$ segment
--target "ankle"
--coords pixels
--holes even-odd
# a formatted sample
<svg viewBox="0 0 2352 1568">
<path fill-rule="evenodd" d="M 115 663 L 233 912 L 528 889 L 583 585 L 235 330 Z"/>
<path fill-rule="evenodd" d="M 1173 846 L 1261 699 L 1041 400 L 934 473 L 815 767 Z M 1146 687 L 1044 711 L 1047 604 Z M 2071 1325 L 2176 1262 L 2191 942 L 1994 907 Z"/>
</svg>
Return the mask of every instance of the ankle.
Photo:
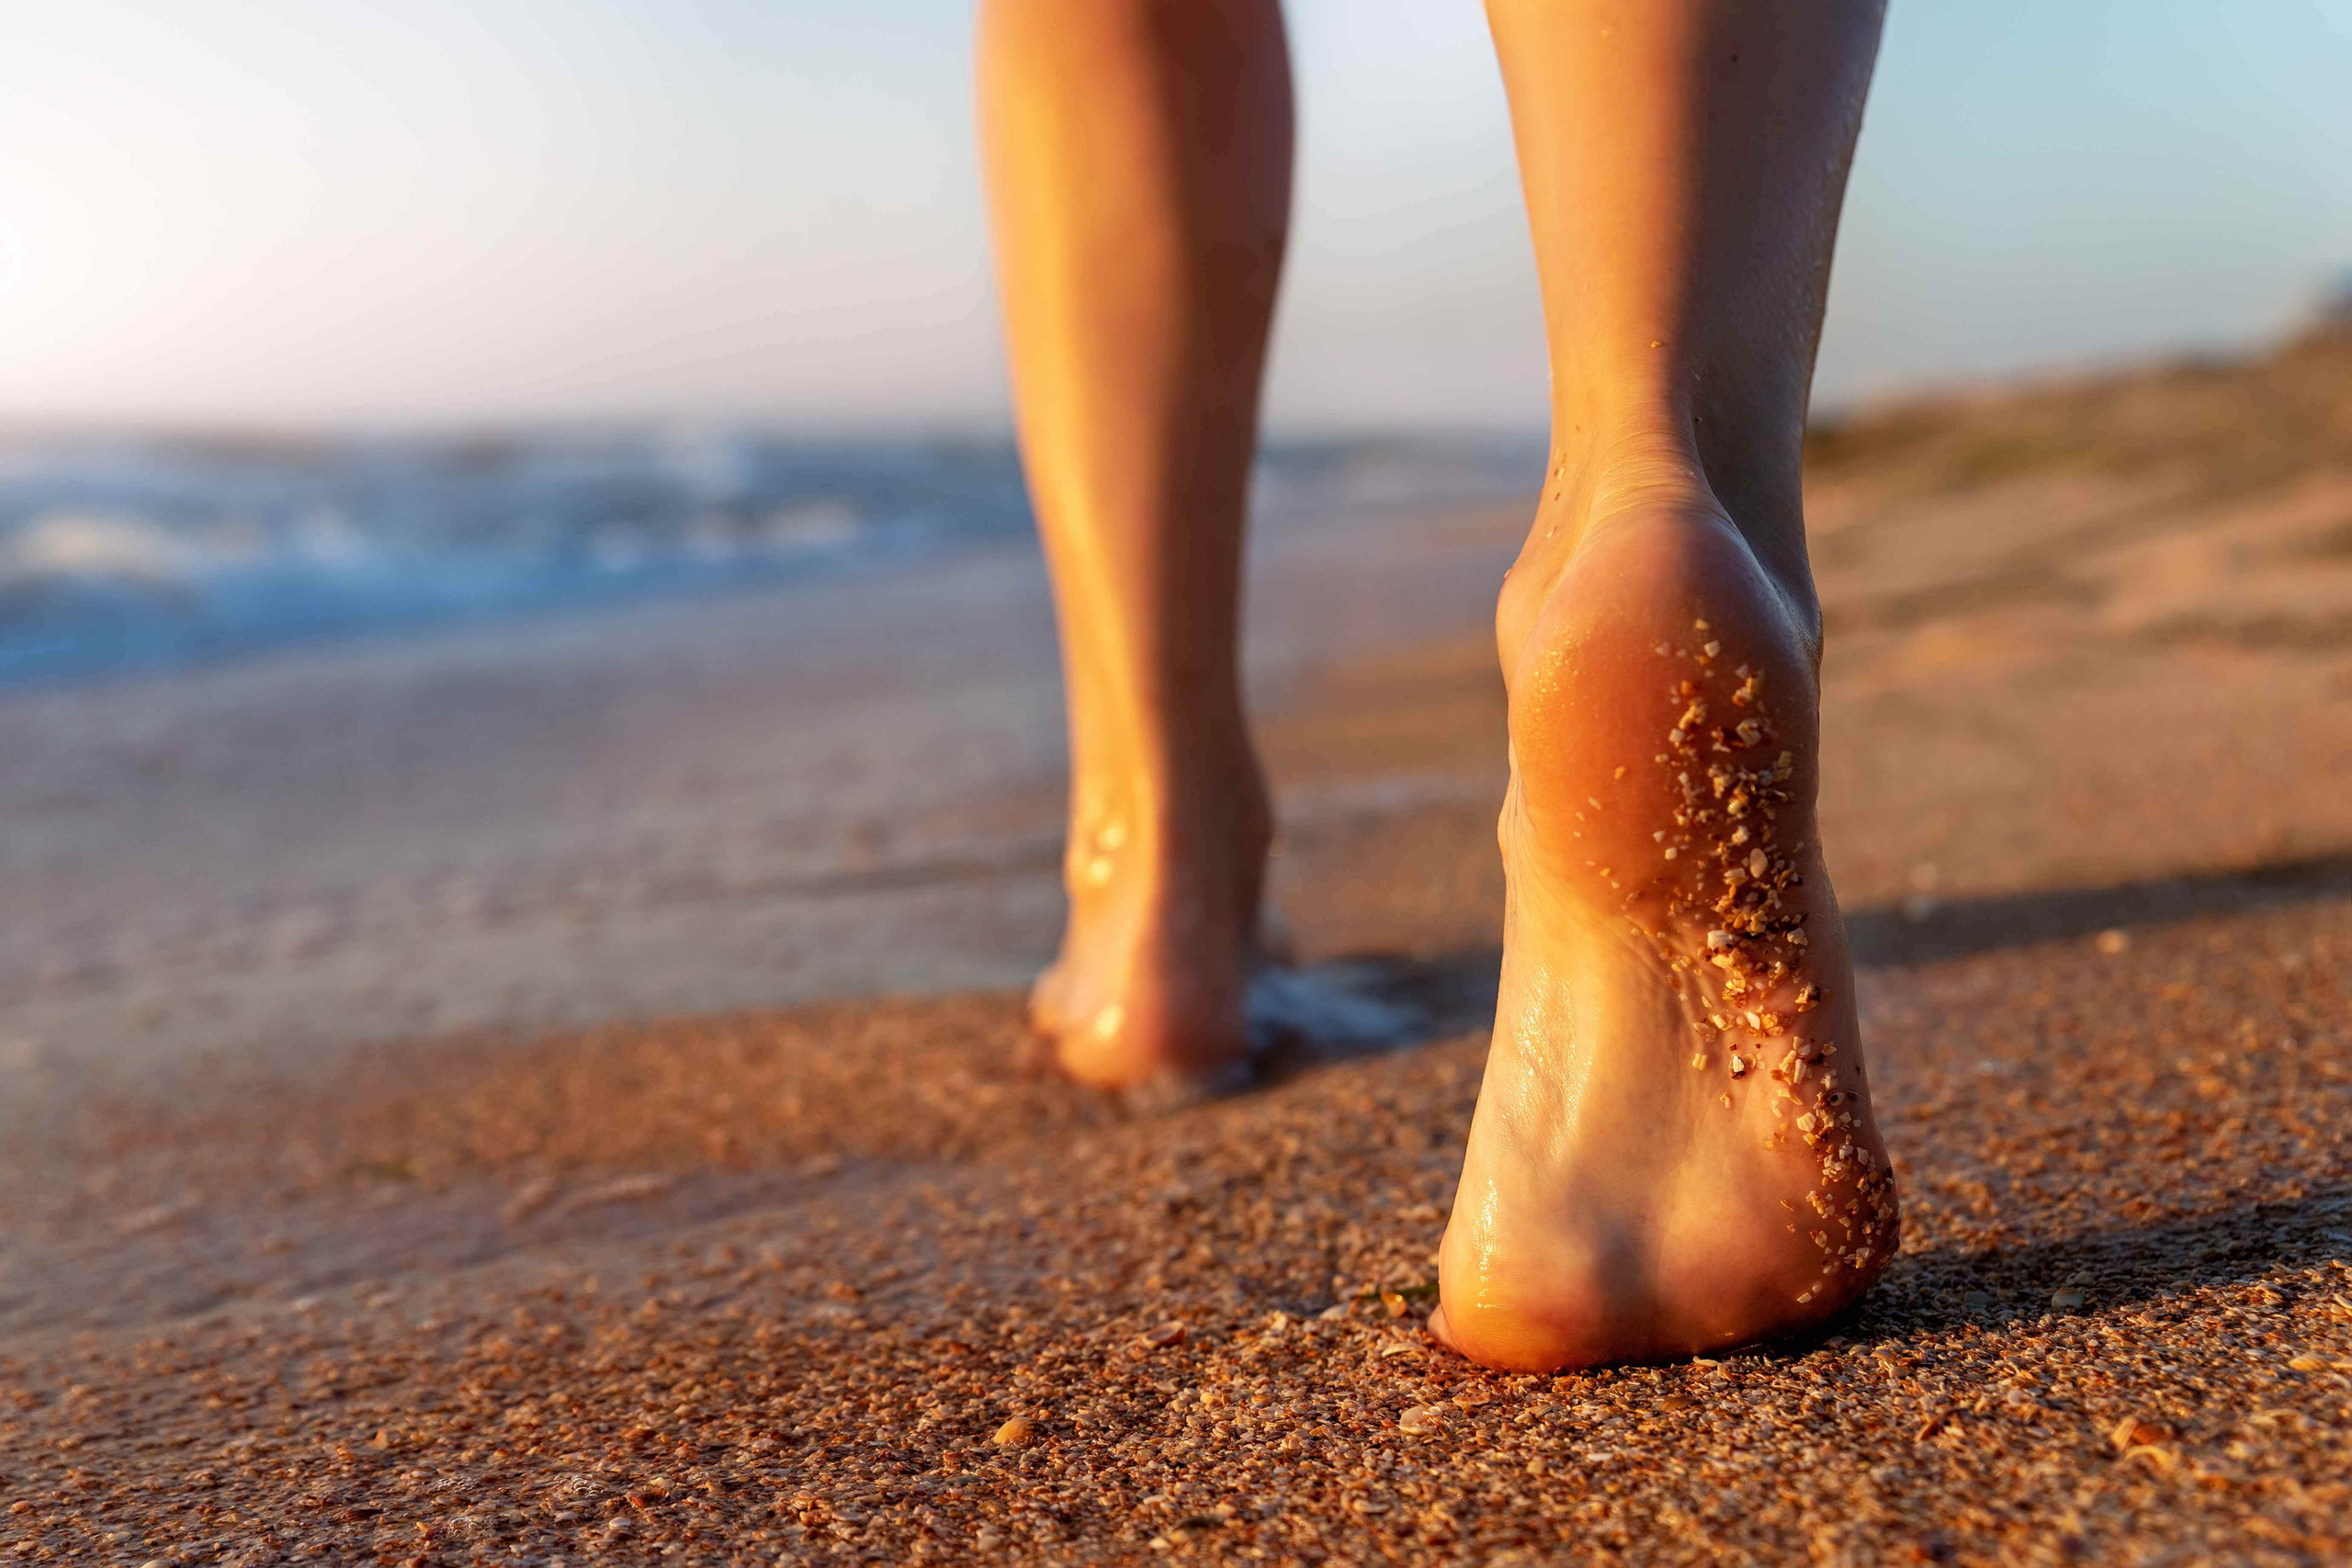
<svg viewBox="0 0 2352 1568">
<path fill-rule="evenodd" d="M 1634 516 L 1677 516 L 1721 525 L 1737 536 L 1802 626 L 1808 645 L 1819 646 L 1820 611 L 1804 542 L 1802 497 L 1794 464 L 1753 461 L 1754 441 L 1705 440 L 1688 410 L 1650 402 L 1576 419 L 1561 415 L 1555 427 L 1546 487 L 1521 563 L 1536 565 L 1546 588 L 1560 568 L 1600 530 Z"/>
<path fill-rule="evenodd" d="M 1557 509 L 1578 529 L 1629 509 L 1657 507 L 1718 507 L 1711 477 L 1686 418 L 1673 411 L 1642 410 L 1555 426 L 1549 458 L 1550 483 L 1545 493 L 1546 511 Z"/>
<path fill-rule="evenodd" d="M 1234 879 L 1236 897 L 1253 900 L 1273 838 L 1271 798 L 1254 753 L 1244 745 L 1238 752 L 1212 761 L 1196 755 L 1181 767 L 1081 773 L 1073 790 L 1065 876 L 1071 893 L 1082 896 L 1138 875 L 1148 884 L 1163 885 L 1181 874 Z"/>
<path fill-rule="evenodd" d="M 1803 398 L 1780 389 L 1737 389 L 1690 372 L 1669 374 L 1654 367 L 1641 373 L 1597 379 L 1562 389 L 1555 396 L 1552 415 L 1554 463 L 1566 461 L 1605 476 L 1626 474 L 1626 488 L 1637 496 L 1649 481 L 1671 490 L 1684 478 L 1697 480 L 1748 528 L 1796 523 L 1801 515 L 1803 445 L 1805 413 Z"/>
</svg>

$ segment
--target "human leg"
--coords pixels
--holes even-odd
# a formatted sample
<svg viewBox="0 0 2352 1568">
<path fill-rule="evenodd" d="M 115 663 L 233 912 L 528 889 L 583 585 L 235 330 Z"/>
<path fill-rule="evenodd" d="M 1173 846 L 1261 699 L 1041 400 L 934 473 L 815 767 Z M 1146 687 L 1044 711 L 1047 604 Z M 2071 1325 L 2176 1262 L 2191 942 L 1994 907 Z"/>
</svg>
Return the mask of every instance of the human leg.
<svg viewBox="0 0 2352 1568">
<path fill-rule="evenodd" d="M 1071 908 L 1060 956 L 1033 992 L 1033 1017 L 1072 1077 L 1106 1087 L 1214 1078 L 1243 1059 L 1242 1005 L 1272 827 L 1242 706 L 1237 657 L 1241 536 L 1262 360 L 1288 222 L 1293 105 L 1277 0 L 987 0 L 980 11 L 982 130 L 1022 449 L 1053 579 L 1069 700 L 1072 781 L 1067 879 Z"/>
<path fill-rule="evenodd" d="M 1892 1256 L 1897 1224 L 1892 1176 L 1870 1112 L 1846 944 L 1815 831 L 1818 615 L 1805 558 L 1799 480 L 1801 435 L 1838 205 L 1880 27 L 1875 0 L 1792 6 L 1724 0 L 1489 0 L 1535 240 L 1553 368 L 1553 460 L 1533 527 L 1498 603 L 1498 640 L 1510 692 L 1512 784 L 1499 829 L 1510 889 L 1498 1021 L 1442 1262 L 1437 1335 L 1493 1366 L 1547 1368 L 1689 1353 L 1784 1334 L 1835 1314 L 1868 1286 Z"/>
</svg>

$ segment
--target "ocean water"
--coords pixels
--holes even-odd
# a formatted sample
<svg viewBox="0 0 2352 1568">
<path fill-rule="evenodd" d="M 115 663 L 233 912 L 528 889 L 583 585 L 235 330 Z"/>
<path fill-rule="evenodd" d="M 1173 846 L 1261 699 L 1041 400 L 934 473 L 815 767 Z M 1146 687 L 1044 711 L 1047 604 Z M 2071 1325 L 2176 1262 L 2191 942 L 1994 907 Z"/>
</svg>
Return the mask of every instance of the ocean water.
<svg viewBox="0 0 2352 1568">
<path fill-rule="evenodd" d="M 820 441 L 738 430 L 632 429 L 466 435 L 220 436 L 85 433 L 0 438 L 0 686 L 180 666 L 362 635 L 404 635 L 684 593 L 739 591 L 831 573 L 876 571 L 953 550 L 1022 540 L 1033 528 L 1017 460 L 1009 443 L 933 439 Z M 1254 494 L 1262 522 L 1329 507 L 1442 503 L 1531 493 L 1542 472 L 1540 443 L 1490 438 L 1420 438 L 1274 444 L 1261 460 Z"/>
</svg>

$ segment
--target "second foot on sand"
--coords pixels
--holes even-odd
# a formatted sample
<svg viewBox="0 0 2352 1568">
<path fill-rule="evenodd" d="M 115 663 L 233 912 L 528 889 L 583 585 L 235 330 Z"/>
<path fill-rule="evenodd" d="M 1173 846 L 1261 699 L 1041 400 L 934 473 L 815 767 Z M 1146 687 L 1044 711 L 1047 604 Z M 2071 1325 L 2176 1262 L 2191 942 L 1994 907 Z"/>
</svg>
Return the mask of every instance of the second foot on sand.
<svg viewBox="0 0 2352 1568">
<path fill-rule="evenodd" d="M 1893 1255 L 1899 1229 L 1894 1179 L 1871 1115 L 1844 936 L 1813 826 L 1817 686 L 1805 622 L 1709 498 L 1698 495 L 1588 522 L 1505 614 L 1513 775 L 1501 829 L 1510 890 L 1498 1024 L 1441 1261 L 1441 1300 L 1430 1332 L 1475 1360 L 1502 1369 L 1549 1370 L 1668 1358 L 1780 1337 L 1830 1319 L 1876 1280 Z"/>
<path fill-rule="evenodd" d="M 1136 802 L 1171 793 L 1080 779 L 1065 872 L 1071 907 L 1060 954 L 1031 990 L 1030 1021 L 1058 1071 L 1077 1081 L 1159 1102 L 1176 1102 L 1234 1087 L 1250 1076 L 1245 1006 L 1250 974 L 1258 958 L 1259 902 L 1271 829 L 1253 764 L 1243 761 L 1208 783 L 1188 790 L 1180 822 L 1141 808 Z"/>
</svg>

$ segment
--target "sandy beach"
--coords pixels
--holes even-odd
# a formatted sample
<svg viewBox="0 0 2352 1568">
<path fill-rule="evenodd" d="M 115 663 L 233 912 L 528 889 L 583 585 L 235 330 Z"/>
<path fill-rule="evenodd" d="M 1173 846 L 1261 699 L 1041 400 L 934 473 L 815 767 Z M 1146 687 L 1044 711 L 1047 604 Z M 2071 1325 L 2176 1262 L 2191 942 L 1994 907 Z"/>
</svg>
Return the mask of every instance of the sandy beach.
<svg viewBox="0 0 2352 1568">
<path fill-rule="evenodd" d="M 1503 739 L 1488 616 L 1521 508 L 1280 517 L 1254 547 L 1250 677 L 1283 813 L 1273 893 L 1317 984 L 1414 1021 L 1403 1043 L 1291 1040 L 1250 1095 L 1149 1118 L 1020 1068 L 1020 992 L 1057 931 L 1061 728 L 1043 574 L 1027 550 L 981 547 L 889 574 L 0 697 L 0 1561 L 95 1562 L 2314 1562 L 2352 1556 L 2352 350 L 2339 339 L 2267 358 L 1946 397 L 1837 424 L 1817 435 L 1808 511 L 1827 620 L 1824 837 L 1854 929 L 1874 1082 L 1905 1197 L 1905 1249 L 1883 1284 L 1827 1337 L 1675 1365 L 1544 1378 L 1482 1372 L 1419 1332 L 1494 1002 Z"/>
</svg>

